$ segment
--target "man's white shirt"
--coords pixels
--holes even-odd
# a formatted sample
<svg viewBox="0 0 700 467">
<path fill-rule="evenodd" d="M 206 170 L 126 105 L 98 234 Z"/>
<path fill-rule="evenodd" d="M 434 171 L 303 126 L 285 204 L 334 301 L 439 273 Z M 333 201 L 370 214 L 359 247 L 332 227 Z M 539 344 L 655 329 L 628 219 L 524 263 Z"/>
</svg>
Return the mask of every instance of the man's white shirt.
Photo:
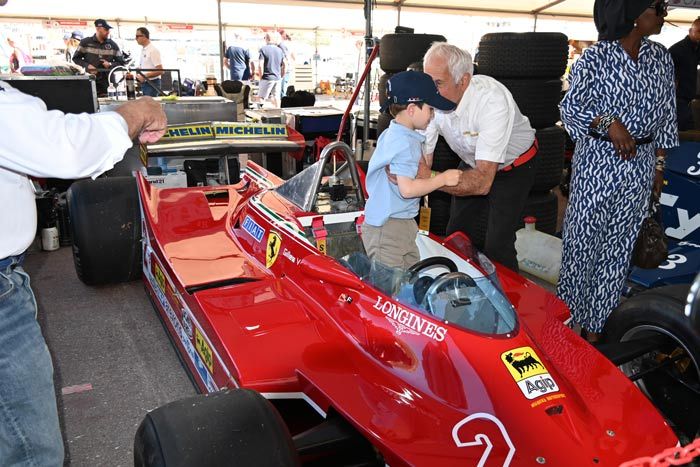
<svg viewBox="0 0 700 467">
<path fill-rule="evenodd" d="M 0 259 L 22 253 L 31 244 L 36 232 L 36 210 L 34 190 L 28 176 L 61 178 L 70 179 L 96 176 L 112 168 L 132 145 L 125 120 L 116 112 L 105 112 L 91 115 L 85 114 L 65 114 L 57 110 L 47 111 L 44 102 L 37 98 L 22 93 L 0 80 L 0 120 L 3 130 L 3 136 L 0 140 L 0 198 L 3 204 L 2 225 L 0 229 Z"/>
<path fill-rule="evenodd" d="M 139 67 L 147 69 L 154 69 L 158 66 L 161 66 L 162 64 L 161 56 L 159 50 L 150 42 L 147 46 L 143 47 L 141 54 Z"/>
<path fill-rule="evenodd" d="M 511 94 L 504 85 L 493 78 L 483 75 L 474 75 L 455 111 L 447 113 L 436 111 L 435 117 L 425 131 L 426 140 L 424 144 L 424 153 L 429 154 L 433 153 L 439 135 L 443 136 L 448 144 L 463 161 L 472 167 L 476 165 L 475 160 L 484 160 L 499 163 L 501 168 L 512 163 L 519 156 L 528 150 L 533 144 L 535 132 L 530 125 L 528 118 L 522 115 Z"/>
</svg>

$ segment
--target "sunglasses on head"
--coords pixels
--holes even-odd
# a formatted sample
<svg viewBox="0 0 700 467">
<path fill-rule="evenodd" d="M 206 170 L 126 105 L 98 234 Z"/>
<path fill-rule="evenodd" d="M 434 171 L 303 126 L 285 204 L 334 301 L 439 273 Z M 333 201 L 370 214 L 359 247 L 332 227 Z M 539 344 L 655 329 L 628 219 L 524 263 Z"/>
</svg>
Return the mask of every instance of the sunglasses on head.
<svg viewBox="0 0 700 467">
<path fill-rule="evenodd" d="M 657 16 L 662 16 L 666 14 L 668 9 L 668 1 L 655 1 L 647 8 L 651 8 L 655 9 L 655 12 Z"/>
</svg>

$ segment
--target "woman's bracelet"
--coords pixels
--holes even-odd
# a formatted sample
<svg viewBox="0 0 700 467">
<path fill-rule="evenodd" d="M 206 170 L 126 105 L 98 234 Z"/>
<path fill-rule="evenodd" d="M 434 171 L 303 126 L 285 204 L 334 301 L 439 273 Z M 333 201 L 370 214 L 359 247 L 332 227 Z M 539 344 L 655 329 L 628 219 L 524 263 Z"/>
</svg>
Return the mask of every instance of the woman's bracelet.
<svg viewBox="0 0 700 467">
<path fill-rule="evenodd" d="M 618 117 L 612 114 L 599 116 L 599 120 L 597 125 L 595 128 L 599 134 L 606 134 L 609 128 L 614 121 L 619 120 Z"/>
</svg>

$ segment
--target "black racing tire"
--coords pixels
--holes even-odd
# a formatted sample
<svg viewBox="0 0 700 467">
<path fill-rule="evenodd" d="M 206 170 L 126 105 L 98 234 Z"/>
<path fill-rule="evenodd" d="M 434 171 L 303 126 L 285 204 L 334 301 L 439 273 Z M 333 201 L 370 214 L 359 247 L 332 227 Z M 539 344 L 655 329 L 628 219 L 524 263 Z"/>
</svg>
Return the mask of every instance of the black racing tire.
<svg viewBox="0 0 700 467">
<path fill-rule="evenodd" d="M 382 37 L 380 41 L 380 66 L 383 71 L 387 73 L 395 73 L 405 71 L 413 62 L 422 61 L 425 53 L 430 47 L 433 42 L 445 42 L 446 38 L 442 35 L 424 34 L 415 34 L 400 33 L 396 34 L 387 34 Z"/>
<path fill-rule="evenodd" d="M 525 227 L 523 219 L 526 217 L 531 216 L 536 218 L 536 229 L 547 234 L 554 235 L 556 232 L 558 209 L 558 200 L 556 195 L 550 191 L 545 193 L 533 193 L 529 194 L 519 224 L 519 228 Z"/>
<path fill-rule="evenodd" d="M 670 422 L 678 434 L 686 437 L 683 445 L 700 435 L 700 395 L 688 387 L 700 388 L 700 329 L 692 325 L 683 312 L 689 289 L 689 285 L 673 285 L 651 289 L 638 294 L 626 300 L 610 314 L 606 322 L 604 336 L 606 342 L 613 343 L 639 338 L 646 339 L 661 336 L 662 342 L 656 351 L 619 366 L 627 376 L 668 355 L 681 356 L 677 363 L 666 367 L 665 371 L 656 371 L 642 377 L 636 383 Z"/>
<path fill-rule="evenodd" d="M 68 191 L 67 195 L 73 244 L 73 255 L 76 272 L 81 281 L 87 285 L 97 285 L 124 282 L 139 279 L 142 270 L 141 231 L 140 212 L 136 179 L 132 177 L 115 177 L 92 180 L 82 180 L 74 183 Z"/>
<path fill-rule="evenodd" d="M 378 98 L 380 106 L 383 106 L 388 99 L 387 92 L 387 83 L 389 79 L 393 76 L 393 73 L 387 73 L 382 75 L 379 79 L 378 84 Z"/>
<path fill-rule="evenodd" d="M 566 133 L 564 129 L 556 125 L 551 127 L 541 129 L 536 131 L 536 137 L 538 141 L 538 152 L 535 159 L 536 173 L 534 183 L 530 192 L 545 192 L 550 190 L 561 183 L 564 166 L 564 160 L 566 137 Z"/>
<path fill-rule="evenodd" d="M 300 462 L 288 430 L 276 409 L 259 393 L 246 389 L 235 389 L 211 394 L 194 396 L 167 404 L 148 413 L 137 430 L 134 442 L 134 466 L 138 467 L 253 466 L 299 466 Z"/>
<path fill-rule="evenodd" d="M 382 132 L 388 128 L 393 117 L 389 114 L 384 112 L 380 112 L 377 118 L 377 140 Z"/>
<path fill-rule="evenodd" d="M 561 97 L 562 83 L 559 79 L 551 80 L 534 80 L 500 79 L 501 83 L 505 85 L 510 91 L 522 114 L 528 118 L 532 127 L 536 129 L 540 129 L 554 125 L 560 119 L 559 104 Z"/>
<path fill-rule="evenodd" d="M 525 33 L 492 33 L 484 35 L 480 40 L 478 61 L 479 73 L 499 78 L 558 78 L 563 75 L 566 67 L 568 54 L 568 39 L 566 35 L 560 33 L 538 32 L 527 32 Z"/>
</svg>

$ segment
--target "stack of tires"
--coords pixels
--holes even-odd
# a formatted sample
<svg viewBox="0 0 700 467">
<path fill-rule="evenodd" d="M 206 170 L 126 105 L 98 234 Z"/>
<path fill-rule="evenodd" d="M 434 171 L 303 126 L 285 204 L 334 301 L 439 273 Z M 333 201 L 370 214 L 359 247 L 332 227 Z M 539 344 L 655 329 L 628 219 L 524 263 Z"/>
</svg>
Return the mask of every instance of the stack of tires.
<svg viewBox="0 0 700 467">
<path fill-rule="evenodd" d="M 539 151 L 536 157 L 536 176 L 522 217 L 533 216 L 537 218 L 536 229 L 553 235 L 557 229 L 558 199 L 551 189 L 559 184 L 564 166 L 564 161 L 566 134 L 564 129 L 556 125 L 559 120 L 559 109 L 562 87 L 561 77 L 564 73 L 567 61 L 568 38 L 562 33 L 493 33 L 484 35 L 480 41 L 478 65 L 479 73 L 494 77 L 509 89 L 522 114 L 526 116 L 535 130 L 539 145 Z"/>
<path fill-rule="evenodd" d="M 422 70 L 422 62 L 424 54 L 430 47 L 433 42 L 446 42 L 445 37 L 440 35 L 422 34 L 387 34 L 381 38 L 380 47 L 380 66 L 384 74 L 379 78 L 378 88 L 380 105 L 384 104 L 387 99 L 387 81 L 396 73 L 410 69 Z M 443 192 L 436 192 L 429 195 L 428 202 L 431 209 L 431 217 L 430 232 L 443 236 L 450 216 L 451 196 Z M 439 137 L 434 153 L 433 169 L 439 171 L 455 168 L 459 165 L 460 159 L 449 147 L 443 138 Z M 393 117 L 387 113 L 379 113 L 377 125 L 377 137 L 387 128 Z"/>
</svg>

